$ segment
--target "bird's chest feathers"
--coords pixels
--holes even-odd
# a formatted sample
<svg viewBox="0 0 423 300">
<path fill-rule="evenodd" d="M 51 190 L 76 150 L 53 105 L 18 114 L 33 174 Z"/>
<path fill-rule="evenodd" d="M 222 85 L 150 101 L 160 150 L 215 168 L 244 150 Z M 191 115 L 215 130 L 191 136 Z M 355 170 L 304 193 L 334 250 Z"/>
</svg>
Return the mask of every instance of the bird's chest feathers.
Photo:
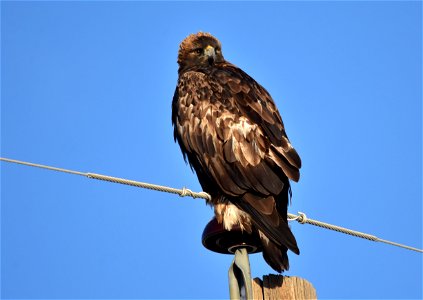
<svg viewBox="0 0 423 300">
<path fill-rule="evenodd" d="M 186 149 L 191 152 L 201 155 L 203 164 L 208 165 L 209 161 L 218 153 L 220 157 L 225 159 L 227 163 L 239 162 L 244 166 L 251 165 L 255 166 L 263 159 L 267 151 L 264 140 L 262 129 L 241 112 L 233 93 L 226 91 L 221 91 L 222 87 L 216 82 L 212 80 L 205 80 L 204 74 L 199 73 L 195 73 L 186 80 L 180 80 L 178 87 L 178 94 L 179 96 L 177 105 L 178 113 L 177 130 Z"/>
<path fill-rule="evenodd" d="M 197 72 L 189 72 L 190 74 L 186 75 L 179 81 L 178 88 L 178 93 L 179 97 L 177 105 L 178 125 L 178 131 L 181 136 L 188 130 L 190 134 L 203 135 L 208 133 L 215 132 L 216 126 L 222 125 L 228 127 L 229 123 L 221 124 L 222 118 L 226 118 L 229 116 L 239 115 L 239 110 L 233 101 L 220 85 L 216 81 L 211 79 L 205 74 Z"/>
<path fill-rule="evenodd" d="M 198 72 L 188 72 L 188 74 L 182 77 L 179 82 L 178 89 L 180 97 L 179 105 L 182 107 L 188 107 L 192 105 L 197 105 L 201 103 L 205 102 L 213 104 L 219 103 L 222 105 L 229 106 L 229 95 L 225 90 L 214 78 L 202 73 Z"/>
</svg>

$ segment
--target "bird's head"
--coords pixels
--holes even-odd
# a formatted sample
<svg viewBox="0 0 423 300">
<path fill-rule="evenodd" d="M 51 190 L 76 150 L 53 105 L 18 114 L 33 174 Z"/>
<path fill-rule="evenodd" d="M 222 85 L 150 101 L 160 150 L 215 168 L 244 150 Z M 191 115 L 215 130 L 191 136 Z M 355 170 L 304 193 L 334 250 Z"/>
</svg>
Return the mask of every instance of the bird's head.
<svg viewBox="0 0 423 300">
<path fill-rule="evenodd" d="M 180 45 L 178 55 L 179 72 L 194 68 L 201 68 L 208 67 L 216 63 L 223 62 L 224 60 L 221 50 L 221 45 L 218 39 L 217 39 L 208 33 L 199 32 L 199 33 L 189 35 L 188 37 L 184 39 Z"/>
</svg>

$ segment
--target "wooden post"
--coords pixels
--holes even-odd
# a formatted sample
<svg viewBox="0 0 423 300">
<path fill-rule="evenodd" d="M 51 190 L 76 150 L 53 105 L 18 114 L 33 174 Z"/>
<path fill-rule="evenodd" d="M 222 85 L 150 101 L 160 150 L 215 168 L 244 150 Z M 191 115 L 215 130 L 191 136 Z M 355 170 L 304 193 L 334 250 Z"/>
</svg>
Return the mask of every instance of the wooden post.
<svg viewBox="0 0 423 300">
<path fill-rule="evenodd" d="M 258 300 L 278 300 L 285 299 L 289 300 L 312 299 L 317 299 L 316 291 L 310 282 L 298 277 L 293 277 L 278 275 L 269 274 L 264 276 L 262 281 L 260 278 L 255 278 L 252 283 L 253 291 L 253 299 Z"/>
</svg>

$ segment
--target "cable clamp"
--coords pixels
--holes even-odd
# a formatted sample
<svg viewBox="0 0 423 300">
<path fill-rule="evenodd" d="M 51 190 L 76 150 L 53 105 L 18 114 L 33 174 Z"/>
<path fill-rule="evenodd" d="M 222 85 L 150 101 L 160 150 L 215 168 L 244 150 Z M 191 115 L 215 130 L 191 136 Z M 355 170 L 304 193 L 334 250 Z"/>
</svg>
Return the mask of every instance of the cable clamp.
<svg viewBox="0 0 423 300">
<path fill-rule="evenodd" d="M 306 223 L 308 219 L 305 213 L 301 212 L 298 212 L 298 217 L 297 221 L 301 224 L 305 224 Z"/>
<path fill-rule="evenodd" d="M 179 195 L 180 197 L 184 197 L 189 196 L 195 198 L 194 195 L 193 191 L 192 191 L 189 189 L 185 187 L 183 187 L 180 194 Z"/>
<path fill-rule="evenodd" d="M 296 221 L 300 223 L 300 224 L 304 224 L 306 223 L 308 219 L 305 213 L 301 212 L 298 212 L 298 215 L 293 218 L 288 218 L 288 221 Z"/>
<path fill-rule="evenodd" d="M 300 223 L 300 224 L 304 224 L 306 223 L 308 219 L 305 213 L 302 212 L 298 212 L 298 215 L 292 218 L 288 218 L 288 221 L 296 221 Z"/>
</svg>

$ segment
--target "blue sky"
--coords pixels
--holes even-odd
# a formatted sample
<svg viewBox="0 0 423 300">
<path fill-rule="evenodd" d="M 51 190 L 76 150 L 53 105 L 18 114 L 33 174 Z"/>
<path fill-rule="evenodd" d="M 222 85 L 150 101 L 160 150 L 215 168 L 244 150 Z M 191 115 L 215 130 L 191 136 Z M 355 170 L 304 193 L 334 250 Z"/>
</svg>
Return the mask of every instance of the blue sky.
<svg viewBox="0 0 423 300">
<path fill-rule="evenodd" d="M 200 191 L 196 177 L 184 163 L 179 148 L 173 141 L 170 118 L 172 98 L 177 79 L 176 57 L 179 43 L 189 34 L 200 30 L 210 32 L 221 40 L 225 58 L 245 70 L 270 92 L 279 108 L 291 141 L 303 159 L 301 179 L 293 188 L 292 212 L 302 211 L 312 218 L 370 233 L 382 238 L 422 248 L 422 11 L 420 2 L 393 1 L 385 2 L 149 2 L 9 2 L 1 1 L 1 156 L 87 172 L 92 172 Z M 201 234 L 213 211 L 203 201 L 92 180 L 82 177 L 1 163 L 1 298 L 52 299 L 127 299 L 222 299 L 228 297 L 227 273 L 232 257 L 210 252 L 201 245 Z M 301 256 L 290 255 L 291 268 L 287 275 L 305 278 L 313 284 L 321 299 L 366 298 L 422 299 L 422 255 L 384 244 L 371 242 L 295 223 L 292 228 L 301 250 Z M 261 254 L 250 256 L 252 275 L 258 277 L 275 272 L 263 262 Z"/>
</svg>

